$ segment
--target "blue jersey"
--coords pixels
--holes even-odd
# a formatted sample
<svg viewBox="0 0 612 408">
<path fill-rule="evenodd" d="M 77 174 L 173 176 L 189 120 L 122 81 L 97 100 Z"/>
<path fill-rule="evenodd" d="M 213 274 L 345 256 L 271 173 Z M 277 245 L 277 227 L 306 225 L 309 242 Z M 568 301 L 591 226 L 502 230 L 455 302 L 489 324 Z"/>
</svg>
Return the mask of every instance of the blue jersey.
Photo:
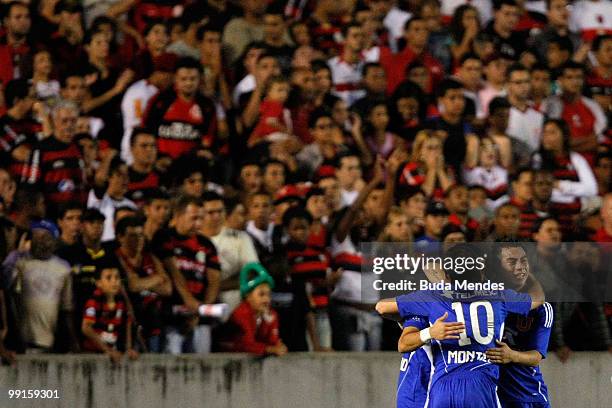
<svg viewBox="0 0 612 408">
<path fill-rule="evenodd" d="M 548 302 L 533 310 L 526 316 L 511 314 L 506 318 L 506 327 L 503 340 L 514 350 L 523 351 L 537 350 L 545 359 L 547 352 L 548 344 L 553 322 L 553 308 Z M 501 402 L 515 402 L 548 403 L 547 389 L 539 368 L 515 364 L 501 365 L 498 394 Z"/>
<path fill-rule="evenodd" d="M 447 291 L 419 291 L 397 297 L 396 299 L 400 315 L 404 318 L 415 315 L 427 317 L 431 323 L 448 312 L 447 322 L 459 321 L 465 323 L 466 329 L 458 339 L 434 341 L 432 348 L 435 370 L 432 380 L 432 387 L 442 378 L 449 375 L 466 374 L 472 377 L 477 374 L 486 375 L 496 382 L 499 375 L 499 367 L 489 362 L 486 357 L 486 350 L 496 346 L 495 340 L 500 340 L 506 318 L 509 312 L 526 315 L 531 307 L 531 299 L 529 295 L 509 290 L 502 291 L 455 292 Z"/>
<path fill-rule="evenodd" d="M 411 352 L 405 353 L 402 356 L 396 396 L 397 408 L 421 408 L 425 407 L 427 399 L 429 385 L 433 369 L 432 365 L 431 346 L 425 345 Z M 430 326 L 426 318 L 415 316 L 408 319 L 404 322 L 403 327 L 416 327 L 419 331 Z"/>
</svg>

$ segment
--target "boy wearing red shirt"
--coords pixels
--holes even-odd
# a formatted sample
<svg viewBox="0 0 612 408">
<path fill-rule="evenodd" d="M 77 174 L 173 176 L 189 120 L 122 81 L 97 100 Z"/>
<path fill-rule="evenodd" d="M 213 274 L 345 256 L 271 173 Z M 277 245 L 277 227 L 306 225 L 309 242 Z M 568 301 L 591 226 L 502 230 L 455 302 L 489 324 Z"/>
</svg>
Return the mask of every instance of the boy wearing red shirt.
<svg viewBox="0 0 612 408">
<path fill-rule="evenodd" d="M 258 355 L 264 355 L 271 354 L 279 356 L 286 354 L 287 348 L 280 339 L 278 327 L 278 317 L 275 311 L 270 307 L 271 299 L 271 290 L 274 284 L 273 280 L 262 265 L 257 263 L 249 263 L 242 268 L 240 276 L 240 289 L 243 300 L 239 306 L 233 311 L 227 326 L 228 337 L 222 343 L 222 349 L 233 352 L 246 352 Z M 249 275 L 255 274 L 250 281 Z"/>
</svg>

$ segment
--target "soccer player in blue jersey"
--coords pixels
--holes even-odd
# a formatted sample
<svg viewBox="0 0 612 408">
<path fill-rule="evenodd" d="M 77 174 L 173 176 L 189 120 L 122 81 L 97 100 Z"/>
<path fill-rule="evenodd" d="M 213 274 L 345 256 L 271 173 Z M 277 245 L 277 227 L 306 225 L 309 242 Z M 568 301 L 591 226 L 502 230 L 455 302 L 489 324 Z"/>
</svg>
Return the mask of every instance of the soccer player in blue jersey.
<svg viewBox="0 0 612 408">
<path fill-rule="evenodd" d="M 396 408 L 422 408 L 426 406 L 433 367 L 433 359 L 430 342 L 423 342 L 420 337 L 420 331 L 429 328 L 431 338 L 437 340 L 458 339 L 461 332 L 465 330 L 464 322 L 446 322 L 447 313 L 434 322 L 432 326 L 425 317 L 415 316 L 406 319 L 402 325 L 402 334 L 398 342 L 398 351 L 403 353 L 400 366 L 400 372 L 397 385 L 396 402 Z M 434 282 L 440 279 L 444 281 L 445 277 L 430 274 L 425 272 L 430 282 Z M 397 309 L 392 312 L 397 313 Z"/>
<path fill-rule="evenodd" d="M 510 313 L 506 320 L 504 336 L 504 342 L 497 341 L 498 347 L 487 350 L 486 355 L 490 361 L 500 365 L 500 376 L 498 393 L 502 408 L 550 408 L 547 388 L 539 368 L 539 363 L 546 355 L 553 322 L 553 309 L 549 303 L 545 303 L 541 306 L 531 311 L 526 317 Z M 507 244 L 497 244 L 493 255 L 498 263 L 491 272 L 496 273 L 501 280 L 509 287 L 521 292 L 525 286 L 529 272 L 529 263 L 525 250 L 517 242 Z"/>
<path fill-rule="evenodd" d="M 434 408 L 486 408 L 500 406 L 496 392 L 499 367 L 486 359 L 486 350 L 495 346 L 495 339 L 500 340 L 507 313 L 512 312 L 524 315 L 543 304 L 544 294 L 540 285 L 529 275 L 526 284 L 528 294 L 520 293 L 510 290 L 497 291 L 493 290 L 479 290 L 421 291 L 397 297 L 395 303 L 401 317 L 424 316 L 431 322 L 447 314 L 450 321 L 465 322 L 466 330 L 460 333 L 459 339 L 435 340 L 432 344 L 432 352 L 435 368 L 430 389 L 428 406 Z M 446 272 L 454 282 L 464 281 L 471 283 L 483 282 L 485 270 L 474 268 L 454 268 Z M 467 245 L 456 245 L 446 252 L 445 257 L 454 259 L 453 265 L 458 265 L 459 259 L 478 258 L 479 254 Z M 420 331 L 420 337 L 423 342 L 431 341 L 431 330 L 427 328 Z M 384 307 L 380 304 L 377 310 L 383 311 Z"/>
</svg>

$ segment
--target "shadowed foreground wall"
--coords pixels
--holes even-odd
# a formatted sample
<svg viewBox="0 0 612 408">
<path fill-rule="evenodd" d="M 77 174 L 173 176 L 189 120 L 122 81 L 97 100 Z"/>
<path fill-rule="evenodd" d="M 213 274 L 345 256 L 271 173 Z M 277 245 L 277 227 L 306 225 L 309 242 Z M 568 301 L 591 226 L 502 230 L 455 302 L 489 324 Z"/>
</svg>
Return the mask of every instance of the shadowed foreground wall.
<svg viewBox="0 0 612 408">
<path fill-rule="evenodd" d="M 67 408 L 264 408 L 355 408 L 394 407 L 395 386 L 399 365 L 399 355 L 395 353 L 353 353 L 309 354 L 297 353 L 281 358 L 258 359 L 243 355 L 216 354 L 203 358 L 194 357 L 146 356 L 137 361 L 125 364 L 120 368 L 112 368 L 109 361 L 102 356 L 80 355 L 22 356 L 15 367 L 0 367 L 0 407 Z M 550 391 L 553 407 L 596 408 L 612 406 L 612 356 L 607 353 L 574 353 L 567 364 L 562 365 L 554 355 L 544 362 L 543 369 Z M 60 400 L 9 400 L 6 392 L 10 389 L 58 389 Z"/>
</svg>

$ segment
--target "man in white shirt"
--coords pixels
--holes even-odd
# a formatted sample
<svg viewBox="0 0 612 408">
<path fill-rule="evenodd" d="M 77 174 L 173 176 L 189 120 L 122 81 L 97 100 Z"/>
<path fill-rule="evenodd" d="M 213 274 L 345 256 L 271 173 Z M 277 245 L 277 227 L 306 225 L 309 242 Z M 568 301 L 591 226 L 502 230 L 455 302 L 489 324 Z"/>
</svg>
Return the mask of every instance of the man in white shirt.
<svg viewBox="0 0 612 408">
<path fill-rule="evenodd" d="M 216 247 L 221 267 L 221 279 L 220 298 L 223 303 L 228 303 L 231 310 L 240 303 L 239 280 L 239 273 L 243 266 L 251 262 L 259 262 L 258 256 L 250 236 L 244 231 L 232 228 L 227 222 L 227 213 L 235 209 L 239 202 L 225 204 L 223 198 L 215 192 L 205 192 L 202 198 L 203 205 L 200 209 L 203 213 L 203 220 L 200 233 L 210 239 Z"/>
<path fill-rule="evenodd" d="M 123 138 L 121 144 L 121 158 L 130 166 L 133 162 L 130 146 L 130 141 L 132 130 L 142 125 L 142 119 L 149 101 L 154 96 L 160 91 L 167 89 L 173 82 L 173 75 L 176 58 L 175 54 L 163 54 L 153 60 L 153 71 L 149 77 L 136 82 L 129 87 L 125 93 L 122 100 L 121 107 L 124 130 Z"/>
<path fill-rule="evenodd" d="M 364 63 L 364 59 L 362 53 L 364 47 L 365 41 L 364 33 L 362 27 L 356 23 L 352 23 L 344 28 L 344 36 L 345 40 L 343 50 L 341 55 L 331 58 L 328 62 L 331 71 L 334 94 L 341 98 L 350 106 L 357 100 L 365 95 L 365 90 L 362 89 L 362 70 Z"/>
<path fill-rule="evenodd" d="M 542 129 L 544 117 L 541 113 L 537 111 L 531 106 L 529 98 L 531 87 L 531 79 L 530 72 L 523 66 L 519 64 L 510 66 L 507 73 L 508 83 L 507 90 L 508 96 L 507 98 L 511 105 L 509 123 L 506 133 L 511 137 L 528 145 L 530 149 L 530 153 L 537 151 L 540 147 Z"/>
<path fill-rule="evenodd" d="M 352 205 L 365 183 L 362 177 L 362 171 L 359 157 L 353 153 L 348 153 L 339 156 L 337 159 L 336 170 L 335 174 L 340 186 L 341 198 L 341 207 Z"/>
<path fill-rule="evenodd" d="M 104 229 L 102 237 L 102 241 L 109 241 L 115 239 L 114 218 L 116 209 L 122 207 L 132 208 L 136 211 L 137 207 L 135 203 L 125 197 L 128 190 L 128 183 L 129 179 L 128 172 L 128 166 L 119 157 L 115 156 L 110 162 L 108 173 L 108 178 L 106 190 L 102 194 L 94 188 L 89 193 L 87 205 L 88 208 L 96 208 L 105 216 Z"/>
</svg>

